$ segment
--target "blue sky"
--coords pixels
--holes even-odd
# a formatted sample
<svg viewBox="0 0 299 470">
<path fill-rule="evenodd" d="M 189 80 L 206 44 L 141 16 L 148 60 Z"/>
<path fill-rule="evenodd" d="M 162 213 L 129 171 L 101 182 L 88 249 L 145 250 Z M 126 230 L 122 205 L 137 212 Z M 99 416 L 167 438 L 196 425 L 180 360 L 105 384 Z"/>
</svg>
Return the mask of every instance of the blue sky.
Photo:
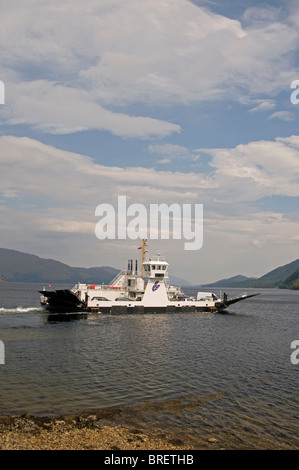
<svg viewBox="0 0 299 470">
<path fill-rule="evenodd" d="M 299 79 L 298 60 L 299 2 L 151 0 L 94 0 L 78 1 L 17 0 L 1 6 L 1 41 L 0 78 L 5 84 L 5 104 L 0 106 L 0 209 L 1 221 L 0 246 L 60 260 L 74 266 L 126 266 L 127 258 L 138 256 L 136 240 L 98 240 L 95 235 L 95 207 L 102 203 L 116 204 L 118 195 L 126 195 L 129 203 L 204 204 L 204 243 L 199 251 L 185 251 L 183 240 L 149 240 L 151 252 L 159 251 L 167 256 L 174 274 L 195 283 L 203 283 L 238 274 L 260 276 L 269 270 L 298 258 L 299 182 L 299 106 L 291 103 L 291 81 Z"/>
</svg>

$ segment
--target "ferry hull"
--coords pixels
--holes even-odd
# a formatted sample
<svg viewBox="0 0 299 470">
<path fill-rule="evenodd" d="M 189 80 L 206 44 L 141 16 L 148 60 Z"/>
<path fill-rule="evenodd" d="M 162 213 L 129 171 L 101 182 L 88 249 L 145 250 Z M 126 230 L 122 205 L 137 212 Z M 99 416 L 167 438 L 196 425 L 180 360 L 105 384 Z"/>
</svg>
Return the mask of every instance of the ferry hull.
<svg viewBox="0 0 299 470">
<path fill-rule="evenodd" d="M 192 304 L 188 304 L 184 302 L 175 302 L 162 306 L 156 306 L 152 305 L 148 306 L 140 304 L 137 302 L 114 302 L 113 304 L 107 302 L 108 305 L 103 304 L 95 307 L 88 306 L 79 300 L 75 294 L 69 290 L 57 290 L 55 291 L 40 291 L 46 299 L 44 305 L 46 309 L 54 313 L 87 313 L 118 314 L 125 314 L 164 313 L 196 313 L 203 312 L 214 313 L 223 311 L 231 305 L 243 300 L 256 296 L 257 294 L 245 295 L 227 300 L 214 305 L 199 305 L 196 301 Z"/>
</svg>

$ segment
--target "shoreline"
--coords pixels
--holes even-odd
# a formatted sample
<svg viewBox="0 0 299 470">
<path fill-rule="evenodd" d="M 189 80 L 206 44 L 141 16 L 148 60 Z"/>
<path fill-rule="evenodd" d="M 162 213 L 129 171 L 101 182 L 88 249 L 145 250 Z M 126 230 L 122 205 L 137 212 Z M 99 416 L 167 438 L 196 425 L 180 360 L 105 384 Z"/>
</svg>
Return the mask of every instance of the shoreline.
<svg viewBox="0 0 299 470">
<path fill-rule="evenodd" d="M 228 430 L 220 433 L 215 428 L 214 433 L 203 428 L 196 432 L 196 436 L 192 435 L 192 430 L 182 429 L 161 428 L 157 423 L 149 423 L 127 406 L 92 410 L 71 415 L 55 415 L 42 416 L 26 414 L 12 414 L 6 413 L 0 414 L 0 450 L 91 450 L 116 451 L 190 451 L 217 450 L 295 450 L 298 446 L 284 443 L 273 443 L 263 436 L 254 436 L 245 434 L 236 436 Z"/>
<path fill-rule="evenodd" d="M 0 450 L 106 450 L 110 451 L 133 450 L 195 450 L 194 446 L 169 433 L 161 431 L 150 431 L 132 423 L 120 419 L 123 409 L 117 408 L 107 408 L 70 416 L 38 416 L 26 414 L 19 415 L 13 414 L 0 414 Z M 207 449 L 215 448 L 214 442 L 207 442 Z"/>
</svg>

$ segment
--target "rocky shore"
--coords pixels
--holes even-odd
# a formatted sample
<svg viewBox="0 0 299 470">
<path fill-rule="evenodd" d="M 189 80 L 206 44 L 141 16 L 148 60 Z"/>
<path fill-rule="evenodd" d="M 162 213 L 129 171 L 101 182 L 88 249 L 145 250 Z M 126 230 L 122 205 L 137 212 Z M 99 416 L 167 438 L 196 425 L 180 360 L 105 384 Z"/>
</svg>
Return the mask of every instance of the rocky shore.
<svg viewBox="0 0 299 470">
<path fill-rule="evenodd" d="M 226 430 L 220 433 L 218 428 L 212 435 L 211 430 L 201 426 L 195 434 L 193 429 L 181 429 L 163 426 L 145 415 L 139 409 L 122 407 L 120 408 L 106 408 L 98 410 L 91 410 L 87 412 L 75 415 L 53 416 L 44 416 L 0 414 L 0 450 L 98 450 L 111 451 L 140 450 L 164 451 L 227 450 L 249 450 L 258 449 L 262 450 L 297 449 L 295 438 L 289 441 L 284 440 L 280 443 L 272 442 L 271 436 L 263 436 L 253 435 L 240 428 L 237 433 Z"/>
<path fill-rule="evenodd" d="M 151 432 L 126 424 L 119 424 L 116 410 L 105 410 L 103 411 L 72 416 L 54 417 L 41 417 L 26 415 L 19 416 L 9 415 L 0 415 L 0 450 L 187 450 L 194 449 L 190 444 L 172 436 L 159 432 Z"/>
</svg>

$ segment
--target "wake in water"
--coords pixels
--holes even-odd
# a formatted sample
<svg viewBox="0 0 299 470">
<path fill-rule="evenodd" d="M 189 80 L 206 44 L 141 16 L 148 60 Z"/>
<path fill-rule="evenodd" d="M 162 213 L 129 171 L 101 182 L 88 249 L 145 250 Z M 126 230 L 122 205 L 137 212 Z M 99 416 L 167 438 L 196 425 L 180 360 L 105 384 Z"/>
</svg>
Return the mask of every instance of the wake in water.
<svg viewBox="0 0 299 470">
<path fill-rule="evenodd" d="M 4 314 L 25 313 L 37 311 L 41 311 L 44 309 L 41 307 L 28 307 L 16 306 L 18 307 L 10 308 L 0 308 L 0 315 L 3 314 Z"/>
</svg>

